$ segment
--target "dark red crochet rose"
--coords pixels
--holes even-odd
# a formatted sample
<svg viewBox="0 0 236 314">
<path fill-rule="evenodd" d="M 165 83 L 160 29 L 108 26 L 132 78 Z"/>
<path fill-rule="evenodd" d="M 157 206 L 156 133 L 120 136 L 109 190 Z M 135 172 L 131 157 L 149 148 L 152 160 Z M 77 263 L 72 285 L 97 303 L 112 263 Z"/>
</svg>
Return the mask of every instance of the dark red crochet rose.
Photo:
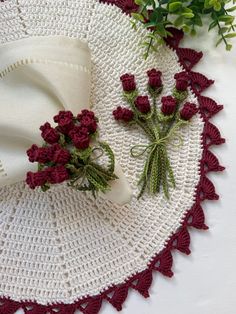
<svg viewBox="0 0 236 314">
<path fill-rule="evenodd" d="M 146 114 L 149 112 L 150 112 L 151 108 L 150 103 L 148 97 L 149 96 L 138 96 L 135 101 L 135 105 L 136 107 L 141 113 Z"/>
<path fill-rule="evenodd" d="M 35 173 L 31 172 L 28 172 L 27 175 L 26 182 L 29 186 L 31 189 L 35 189 L 36 187 L 44 185 L 47 181 L 48 179 L 48 175 L 47 171 L 40 171 Z"/>
<path fill-rule="evenodd" d="M 175 74 L 174 78 L 176 79 L 176 86 L 175 86 L 177 90 L 181 91 L 185 91 L 187 89 L 189 82 L 189 76 L 187 72 L 181 72 L 176 74 Z"/>
<path fill-rule="evenodd" d="M 54 116 L 54 122 L 58 123 L 58 125 L 63 127 L 64 126 L 69 125 L 73 120 L 73 115 L 71 111 L 59 111 L 58 115 Z"/>
<path fill-rule="evenodd" d="M 79 149 L 84 149 L 88 148 L 90 143 L 90 139 L 88 135 L 83 134 L 79 133 L 76 132 L 76 130 L 72 130 L 70 133 L 70 136 L 74 145 Z"/>
<path fill-rule="evenodd" d="M 186 120 L 190 120 L 198 111 L 198 110 L 195 104 L 187 102 L 183 107 L 180 112 L 180 115 L 181 119 Z"/>
<path fill-rule="evenodd" d="M 82 135 L 80 136 L 84 135 L 88 136 L 89 132 L 88 128 L 84 127 L 86 126 L 79 125 L 81 126 L 76 125 L 71 131 L 70 129 L 69 135 L 71 139 L 75 136 L 78 135 Z"/>
<path fill-rule="evenodd" d="M 129 92 L 134 91 L 136 88 L 135 78 L 134 75 L 129 74 L 125 74 L 121 76 L 120 79 L 122 83 L 123 89 L 124 91 Z"/>
<path fill-rule="evenodd" d="M 55 144 L 53 156 L 52 157 L 52 161 L 56 163 L 64 165 L 69 162 L 71 155 L 70 157 L 70 153 L 67 149 L 61 148 L 61 146 L 57 144 Z"/>
<path fill-rule="evenodd" d="M 53 184 L 60 183 L 61 183 L 69 179 L 69 174 L 66 168 L 62 165 L 61 166 L 51 167 L 46 170 L 46 171 L 48 175 L 48 181 Z"/>
<path fill-rule="evenodd" d="M 97 128 L 97 124 L 95 120 L 89 116 L 88 115 L 84 115 L 80 120 L 81 126 L 85 127 L 90 133 L 92 133 L 96 132 Z"/>
<path fill-rule="evenodd" d="M 161 101 L 162 103 L 161 110 L 164 115 L 170 115 L 174 113 L 176 108 L 177 103 L 175 98 L 174 98 L 171 96 L 164 96 L 166 97 L 162 97 Z"/>
<path fill-rule="evenodd" d="M 30 149 L 29 149 L 26 151 L 29 158 L 30 163 L 31 162 L 33 162 L 37 161 L 38 156 L 38 152 L 39 148 L 37 145 L 33 144 Z"/>
<path fill-rule="evenodd" d="M 51 127 L 50 123 L 46 122 L 45 124 L 40 127 L 41 132 L 42 131 L 41 135 L 46 142 L 50 144 L 54 144 L 54 143 L 58 142 L 59 138 L 60 137 L 58 133 L 55 129 Z"/>
<path fill-rule="evenodd" d="M 125 122 L 129 122 L 133 120 L 134 114 L 130 109 L 124 108 L 123 108 L 119 106 L 118 108 L 117 106 L 117 109 L 113 111 L 113 115 L 116 120 L 123 120 Z"/>
<path fill-rule="evenodd" d="M 80 114 L 77 115 L 77 119 L 80 121 L 84 116 L 87 116 L 91 118 L 91 119 L 95 119 L 95 115 L 94 112 L 86 109 L 82 110 Z"/>
<path fill-rule="evenodd" d="M 48 163 L 46 162 L 51 161 L 53 153 L 52 149 L 49 147 L 40 147 L 38 150 L 38 156 L 36 161 L 40 163 Z"/>
<path fill-rule="evenodd" d="M 147 70 L 147 74 L 149 79 L 148 83 L 151 88 L 156 89 L 161 87 L 162 86 L 162 82 L 161 77 L 162 73 L 161 72 L 156 70 L 157 69 L 152 69 L 148 71 Z"/>
<path fill-rule="evenodd" d="M 58 127 L 57 128 L 61 133 L 66 134 L 72 129 L 74 125 L 73 120 L 73 115 L 71 111 L 60 111 L 58 115 L 54 116 L 54 122 L 58 123 Z"/>
</svg>

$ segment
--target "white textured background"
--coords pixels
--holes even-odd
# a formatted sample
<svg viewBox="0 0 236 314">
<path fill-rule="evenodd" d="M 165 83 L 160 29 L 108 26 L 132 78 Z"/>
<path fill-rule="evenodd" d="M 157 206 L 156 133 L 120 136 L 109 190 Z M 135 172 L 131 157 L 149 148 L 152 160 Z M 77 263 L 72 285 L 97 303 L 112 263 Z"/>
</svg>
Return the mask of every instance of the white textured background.
<svg viewBox="0 0 236 314">
<path fill-rule="evenodd" d="M 236 314 L 236 308 L 236 160 L 236 40 L 234 40 L 234 47 L 231 52 L 225 52 L 223 45 L 215 49 L 214 44 L 214 32 L 209 36 L 200 35 L 194 40 L 185 39 L 183 46 L 204 51 L 204 58 L 194 69 L 215 80 L 214 86 L 209 88 L 205 94 L 213 98 L 219 103 L 225 105 L 225 110 L 219 113 L 212 121 L 220 128 L 222 135 L 227 140 L 226 144 L 211 150 L 219 157 L 221 164 L 227 167 L 226 172 L 211 175 L 215 184 L 217 193 L 221 196 L 221 201 L 205 203 L 206 224 L 211 228 L 208 232 L 191 230 L 191 246 L 192 254 L 188 257 L 178 253 L 174 254 L 174 264 L 173 268 L 175 275 L 173 279 L 167 279 L 158 274 L 154 275 L 153 285 L 150 290 L 151 297 L 145 301 L 138 293 L 132 291 L 124 305 L 122 314 Z M 101 314 L 111 314 L 116 312 L 111 305 L 104 303 Z M 20 310 L 16 314 L 24 313 Z"/>
</svg>

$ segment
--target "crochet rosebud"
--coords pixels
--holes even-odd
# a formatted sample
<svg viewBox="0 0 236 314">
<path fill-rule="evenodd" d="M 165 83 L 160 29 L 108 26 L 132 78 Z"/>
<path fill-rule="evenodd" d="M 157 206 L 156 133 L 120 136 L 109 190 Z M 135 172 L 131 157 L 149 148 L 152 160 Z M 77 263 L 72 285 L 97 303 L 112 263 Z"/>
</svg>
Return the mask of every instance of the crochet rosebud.
<svg viewBox="0 0 236 314">
<path fill-rule="evenodd" d="M 59 138 L 60 137 L 58 133 L 55 129 L 51 127 L 50 123 L 46 122 L 45 124 L 40 127 L 41 133 L 41 135 L 46 142 L 50 144 L 54 144 L 54 143 L 58 142 Z"/>
<path fill-rule="evenodd" d="M 86 128 L 89 133 L 93 133 L 96 132 L 97 128 L 97 124 L 94 113 L 93 112 L 86 109 L 84 111 L 83 109 L 81 113 L 77 115 L 77 118 L 81 125 L 81 126 Z"/>
<path fill-rule="evenodd" d="M 156 89 L 161 87 L 162 86 L 162 82 L 161 77 L 162 73 L 161 72 L 156 70 L 157 69 L 152 69 L 148 71 L 147 70 L 148 79 L 149 77 L 148 84 L 152 89 Z"/>
<path fill-rule="evenodd" d="M 80 122 L 81 120 L 84 116 L 87 116 L 91 118 L 91 119 L 95 119 L 95 115 L 94 112 L 86 109 L 82 110 L 80 114 L 77 115 L 77 118 Z"/>
<path fill-rule="evenodd" d="M 48 175 L 47 171 L 40 171 L 35 173 L 31 172 L 28 172 L 27 175 L 26 182 L 29 186 L 31 189 L 35 189 L 36 187 L 44 185 L 47 181 L 48 179 Z"/>
<path fill-rule="evenodd" d="M 71 131 L 70 129 L 69 135 L 71 139 L 76 135 L 84 135 L 88 136 L 89 132 L 89 131 L 85 126 L 79 125 L 80 126 L 76 125 Z"/>
<path fill-rule="evenodd" d="M 88 130 L 86 134 L 85 132 L 86 128 L 75 127 L 70 131 L 69 135 L 72 141 L 76 148 L 80 149 L 84 149 L 88 148 L 90 143 L 90 139 L 88 135 Z"/>
<path fill-rule="evenodd" d="M 48 181 L 53 184 L 61 183 L 69 179 L 69 174 L 66 168 L 62 165 L 61 166 L 51 167 L 46 170 L 46 171 L 48 175 Z"/>
<path fill-rule="evenodd" d="M 118 108 L 117 106 L 117 109 L 113 111 L 113 115 L 116 121 L 117 120 L 123 120 L 125 122 L 129 122 L 133 120 L 134 114 L 130 109 L 124 108 L 123 108 L 119 106 Z"/>
<path fill-rule="evenodd" d="M 176 79 L 176 86 L 175 86 L 178 91 L 185 91 L 187 89 L 189 82 L 189 76 L 187 72 L 182 72 L 175 74 L 174 78 Z"/>
<path fill-rule="evenodd" d="M 89 116 L 83 116 L 80 120 L 81 126 L 85 127 L 90 133 L 92 133 L 96 132 L 97 128 L 97 124 L 95 120 Z"/>
<path fill-rule="evenodd" d="M 60 145 L 56 144 L 55 144 L 54 148 L 54 152 L 52 157 L 52 161 L 58 164 L 60 164 L 64 165 L 69 162 L 71 156 L 68 150 L 60 147 Z"/>
<path fill-rule="evenodd" d="M 60 111 L 58 115 L 54 116 L 54 122 L 58 123 L 58 130 L 63 133 L 66 134 L 68 133 L 71 128 L 73 128 L 73 115 L 71 111 Z"/>
<path fill-rule="evenodd" d="M 146 114 L 149 112 L 150 112 L 151 108 L 150 103 L 148 97 L 149 96 L 138 96 L 135 101 L 135 105 L 136 107 L 141 113 Z"/>
<path fill-rule="evenodd" d="M 125 74 L 121 76 L 120 79 L 122 83 L 123 90 L 126 92 L 130 92 L 135 90 L 136 88 L 135 78 L 134 75 L 129 74 Z"/>
<path fill-rule="evenodd" d="M 33 162 L 37 161 L 38 157 L 38 153 L 39 147 L 37 145 L 33 144 L 26 152 L 29 158 L 30 163 L 31 162 Z"/>
<path fill-rule="evenodd" d="M 180 115 L 181 119 L 186 120 L 190 120 L 198 111 L 198 110 L 195 104 L 187 102 L 183 107 L 180 112 Z"/>
<path fill-rule="evenodd" d="M 166 97 L 162 97 L 161 101 L 162 103 L 161 110 L 164 115 L 170 115 L 174 113 L 176 109 L 176 105 L 177 105 L 176 99 L 171 96 L 164 96 Z"/>
</svg>

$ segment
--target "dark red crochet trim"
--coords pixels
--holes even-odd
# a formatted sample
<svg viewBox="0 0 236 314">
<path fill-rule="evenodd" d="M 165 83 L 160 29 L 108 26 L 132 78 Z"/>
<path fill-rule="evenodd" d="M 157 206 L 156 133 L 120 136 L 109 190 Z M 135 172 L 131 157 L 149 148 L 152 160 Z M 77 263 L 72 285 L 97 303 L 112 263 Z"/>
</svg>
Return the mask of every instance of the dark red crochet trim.
<svg viewBox="0 0 236 314">
<path fill-rule="evenodd" d="M 190 254 L 190 237 L 188 227 L 192 227 L 204 230 L 208 229 L 205 223 L 204 213 L 201 204 L 205 200 L 216 200 L 220 197 L 216 194 L 214 185 L 207 176 L 207 173 L 211 171 L 221 171 L 225 169 L 220 165 L 218 159 L 208 148 L 212 145 L 218 145 L 226 142 L 221 136 L 217 127 L 212 124 L 209 120 L 212 116 L 219 112 L 223 107 L 210 98 L 201 95 L 202 92 L 214 82 L 208 79 L 204 75 L 192 71 L 192 67 L 201 59 L 203 53 L 188 49 L 178 47 L 183 35 L 182 31 L 171 28 L 169 28 L 173 36 L 166 39 L 167 44 L 176 51 L 179 58 L 179 62 L 190 75 L 191 81 L 190 87 L 198 99 L 200 112 L 205 123 L 204 129 L 202 135 L 202 140 L 203 154 L 200 163 L 200 179 L 196 189 L 196 194 L 195 203 L 187 213 L 180 228 L 171 237 L 163 251 L 155 256 L 148 266 L 146 270 L 133 276 L 124 283 L 110 288 L 106 291 L 95 297 L 89 297 L 68 305 L 64 304 L 58 304 L 45 306 L 32 302 L 18 302 L 5 298 L 0 298 L 0 314 L 12 314 L 16 311 L 21 308 L 25 311 L 25 314 L 74 314 L 75 310 L 80 310 L 84 314 L 96 314 L 100 311 L 103 300 L 109 301 L 119 312 L 127 297 L 130 288 L 137 290 L 145 298 L 149 297 L 149 289 L 152 283 L 152 272 L 157 271 L 165 276 L 169 277 L 173 276 L 172 268 L 173 260 L 171 251 L 176 249 L 185 254 Z M 117 2 L 110 0 L 106 2 Z"/>
</svg>

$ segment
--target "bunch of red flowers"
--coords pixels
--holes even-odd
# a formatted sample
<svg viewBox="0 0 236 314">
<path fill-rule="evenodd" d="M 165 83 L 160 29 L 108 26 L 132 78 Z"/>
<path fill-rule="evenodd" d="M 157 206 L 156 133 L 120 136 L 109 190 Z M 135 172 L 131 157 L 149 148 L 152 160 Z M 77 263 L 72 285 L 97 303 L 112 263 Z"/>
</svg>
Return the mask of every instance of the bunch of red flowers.
<svg viewBox="0 0 236 314">
<path fill-rule="evenodd" d="M 35 144 L 31 146 L 32 147 L 26 151 L 30 162 L 37 162 L 39 166 L 39 170 L 36 172 L 28 172 L 27 175 L 26 182 L 32 190 L 39 186 L 46 190 L 50 184 L 54 184 L 61 183 L 71 178 L 70 169 L 66 166 L 70 163 L 74 163 L 70 160 L 72 159 L 71 150 L 76 149 L 79 151 L 87 149 L 89 146 L 92 138 L 96 137 L 97 125 L 97 119 L 92 111 L 87 110 L 83 110 L 75 118 L 71 111 L 61 111 L 54 117 L 54 121 L 58 125 L 54 128 L 47 122 L 40 127 L 42 137 L 45 142 L 43 146 L 39 147 Z"/>
<path fill-rule="evenodd" d="M 152 69 L 147 72 L 147 85 L 148 95 L 143 96 L 139 95 L 137 86 L 134 75 L 126 73 L 120 77 L 123 89 L 123 95 L 130 108 L 118 107 L 113 111 L 113 115 L 116 120 L 132 124 L 137 124 L 146 134 L 149 139 L 149 143 L 145 146 L 137 144 L 131 148 L 131 154 L 133 158 L 138 158 L 146 153 L 148 157 L 145 163 L 143 172 L 138 183 L 142 185 L 140 192 L 139 197 L 143 194 L 146 188 L 152 194 L 159 192 L 162 186 L 166 198 L 169 198 L 169 186 L 175 187 L 175 180 L 167 150 L 167 144 L 179 130 L 179 128 L 187 124 L 190 119 L 198 112 L 196 105 L 189 102 L 184 102 L 188 95 L 188 87 L 190 79 L 187 72 L 181 72 L 174 75 L 175 83 L 172 95 L 164 96 L 160 99 L 160 107 L 156 104 L 163 88 L 162 77 L 162 73 L 156 69 Z"/>
</svg>

